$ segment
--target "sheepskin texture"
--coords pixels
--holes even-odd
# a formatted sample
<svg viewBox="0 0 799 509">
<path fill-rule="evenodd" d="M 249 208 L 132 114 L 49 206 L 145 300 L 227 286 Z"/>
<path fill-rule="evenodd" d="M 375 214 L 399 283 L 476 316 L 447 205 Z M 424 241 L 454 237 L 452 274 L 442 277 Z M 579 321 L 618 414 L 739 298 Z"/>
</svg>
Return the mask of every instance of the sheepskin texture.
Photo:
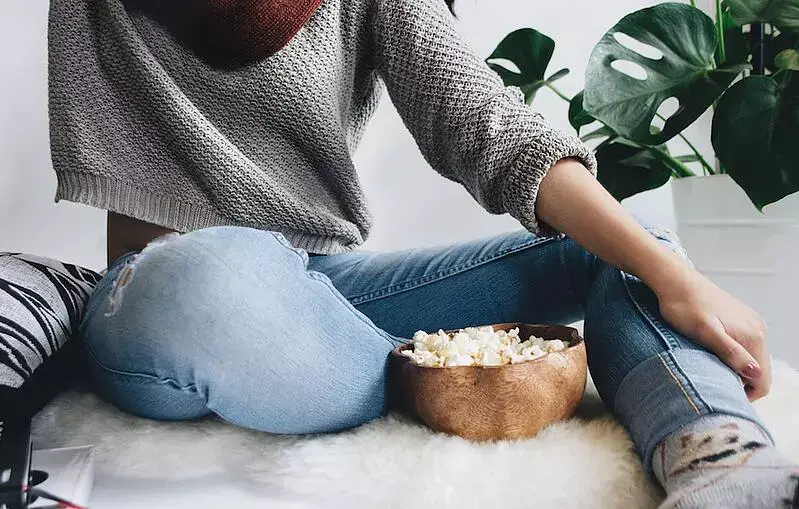
<svg viewBox="0 0 799 509">
<path fill-rule="evenodd" d="M 92 444 L 96 446 L 96 483 L 125 481 L 142 487 L 149 480 L 179 485 L 210 477 L 235 479 L 253 492 L 264 494 L 263 507 L 275 507 L 276 499 L 305 507 L 388 508 L 584 508 L 655 508 L 664 496 L 659 488 L 646 476 L 624 429 L 608 414 L 590 381 L 576 418 L 549 426 L 532 440 L 477 443 L 433 432 L 406 415 L 393 414 L 350 431 L 331 435 L 300 437 L 278 436 L 241 429 L 212 418 L 197 422 L 171 423 L 154 422 L 126 415 L 87 392 L 69 391 L 61 395 L 36 417 L 34 424 L 34 448 Z M 769 396 L 755 405 L 773 433 L 780 449 L 796 462 L 799 457 L 799 373 L 783 362 L 774 362 L 774 388 Z"/>
</svg>

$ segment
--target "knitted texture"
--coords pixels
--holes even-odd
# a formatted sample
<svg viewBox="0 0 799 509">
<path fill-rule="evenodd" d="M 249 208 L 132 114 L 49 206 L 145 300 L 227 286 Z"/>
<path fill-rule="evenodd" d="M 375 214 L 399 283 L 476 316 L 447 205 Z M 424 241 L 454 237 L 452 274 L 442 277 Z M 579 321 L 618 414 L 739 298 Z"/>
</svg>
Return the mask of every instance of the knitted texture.
<svg viewBox="0 0 799 509">
<path fill-rule="evenodd" d="M 546 171 L 561 158 L 576 157 L 595 172 L 595 158 L 578 140 L 547 125 L 542 117 L 525 105 L 519 89 L 505 88 L 499 78 L 461 39 L 443 0 L 325 0 L 286 46 L 255 61 L 230 61 L 222 66 L 191 44 L 180 15 L 147 8 L 155 0 L 52 0 L 50 9 L 49 42 L 51 152 L 58 179 L 56 198 L 79 202 L 184 232 L 213 225 L 242 225 L 281 232 L 296 246 L 314 253 L 331 254 L 356 248 L 368 235 L 372 221 L 351 157 L 380 97 L 381 80 L 428 163 L 444 176 L 463 185 L 490 213 L 510 213 L 531 231 L 539 231 L 534 208 L 538 186 Z"/>
</svg>

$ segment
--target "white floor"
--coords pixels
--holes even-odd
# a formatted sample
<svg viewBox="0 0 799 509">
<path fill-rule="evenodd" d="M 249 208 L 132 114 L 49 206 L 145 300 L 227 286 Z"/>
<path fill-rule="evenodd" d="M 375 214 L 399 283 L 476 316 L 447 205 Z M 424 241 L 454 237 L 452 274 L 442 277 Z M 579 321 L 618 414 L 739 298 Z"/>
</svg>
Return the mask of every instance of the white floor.
<svg viewBox="0 0 799 509">
<path fill-rule="evenodd" d="M 308 438 L 277 436 L 247 431 L 212 419 L 194 423 L 157 423 L 125 415 L 88 394 L 65 393 L 45 409 L 35 420 L 34 442 L 36 449 L 91 444 L 96 446 L 96 479 L 91 504 L 92 509 L 213 508 L 402 508 L 572 508 L 653 508 L 660 499 L 660 491 L 646 479 L 625 432 L 605 411 L 595 392 L 590 388 L 576 418 L 550 427 L 534 439 L 514 442 L 476 443 L 434 433 L 402 416 L 390 416 L 346 433 Z M 784 363 L 775 363 L 775 386 L 770 396 L 755 405 L 783 451 L 799 463 L 799 374 Z"/>
</svg>

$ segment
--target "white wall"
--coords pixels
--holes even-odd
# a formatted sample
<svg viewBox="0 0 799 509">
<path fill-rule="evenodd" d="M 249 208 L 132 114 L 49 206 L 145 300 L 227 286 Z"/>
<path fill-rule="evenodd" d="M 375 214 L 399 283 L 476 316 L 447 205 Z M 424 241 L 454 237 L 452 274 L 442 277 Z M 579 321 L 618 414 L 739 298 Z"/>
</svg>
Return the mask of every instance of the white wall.
<svg viewBox="0 0 799 509">
<path fill-rule="evenodd" d="M 48 148 L 46 90 L 46 0 L 3 0 L 0 4 L 0 250 L 17 250 L 55 257 L 97 268 L 104 266 L 104 213 L 84 206 L 67 203 L 53 204 L 55 178 L 51 169 Z M 373 207 L 376 223 L 368 248 L 380 250 L 445 243 L 517 228 L 517 223 L 509 217 L 490 216 L 473 203 L 467 192 L 429 170 L 387 99 L 378 111 L 356 160 Z M 488 55 L 506 33 L 529 25 L 553 37 L 558 43 L 551 69 L 569 67 L 573 73 L 558 84 L 566 93 L 573 94 L 581 89 L 584 66 L 594 42 L 625 13 L 652 3 L 639 0 L 534 2 L 523 0 L 462 0 L 458 8 L 463 32 L 479 55 Z M 669 187 L 630 200 L 628 207 L 647 221 L 668 225 L 674 224 Z M 567 131 L 566 105 L 552 93 L 542 91 L 534 106 L 556 125 Z M 708 123 L 706 118 L 698 123 L 697 143 L 708 152 Z M 408 205 L 421 202 L 429 205 L 422 210 Z"/>
<path fill-rule="evenodd" d="M 63 202 L 57 205 L 53 203 L 56 182 L 50 161 L 47 124 L 46 42 L 47 0 L 1 0 L 0 5 L 0 251 L 14 250 L 49 256 L 84 264 L 93 268 L 104 267 L 105 226 L 103 213 L 84 206 Z"/>
</svg>

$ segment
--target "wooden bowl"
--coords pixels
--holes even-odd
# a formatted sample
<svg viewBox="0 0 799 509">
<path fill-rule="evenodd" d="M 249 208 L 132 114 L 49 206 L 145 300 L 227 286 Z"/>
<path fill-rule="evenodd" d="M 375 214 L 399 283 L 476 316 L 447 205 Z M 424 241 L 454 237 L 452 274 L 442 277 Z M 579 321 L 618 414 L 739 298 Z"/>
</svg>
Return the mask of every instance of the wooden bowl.
<svg viewBox="0 0 799 509">
<path fill-rule="evenodd" d="M 571 417 L 584 394 L 587 375 L 587 363 L 584 342 L 576 329 L 563 326 L 512 323 L 493 325 L 494 330 L 510 330 L 518 326 L 520 338 L 525 339 L 534 334 L 545 339 L 561 339 L 571 344 L 567 349 L 521 363 L 497 366 L 466 366 L 435 368 L 418 366 L 399 352 L 413 348 L 412 344 L 400 346 L 392 352 L 391 361 L 392 380 L 407 406 L 432 429 L 474 440 L 513 439 L 531 437 L 551 423 Z"/>
</svg>

